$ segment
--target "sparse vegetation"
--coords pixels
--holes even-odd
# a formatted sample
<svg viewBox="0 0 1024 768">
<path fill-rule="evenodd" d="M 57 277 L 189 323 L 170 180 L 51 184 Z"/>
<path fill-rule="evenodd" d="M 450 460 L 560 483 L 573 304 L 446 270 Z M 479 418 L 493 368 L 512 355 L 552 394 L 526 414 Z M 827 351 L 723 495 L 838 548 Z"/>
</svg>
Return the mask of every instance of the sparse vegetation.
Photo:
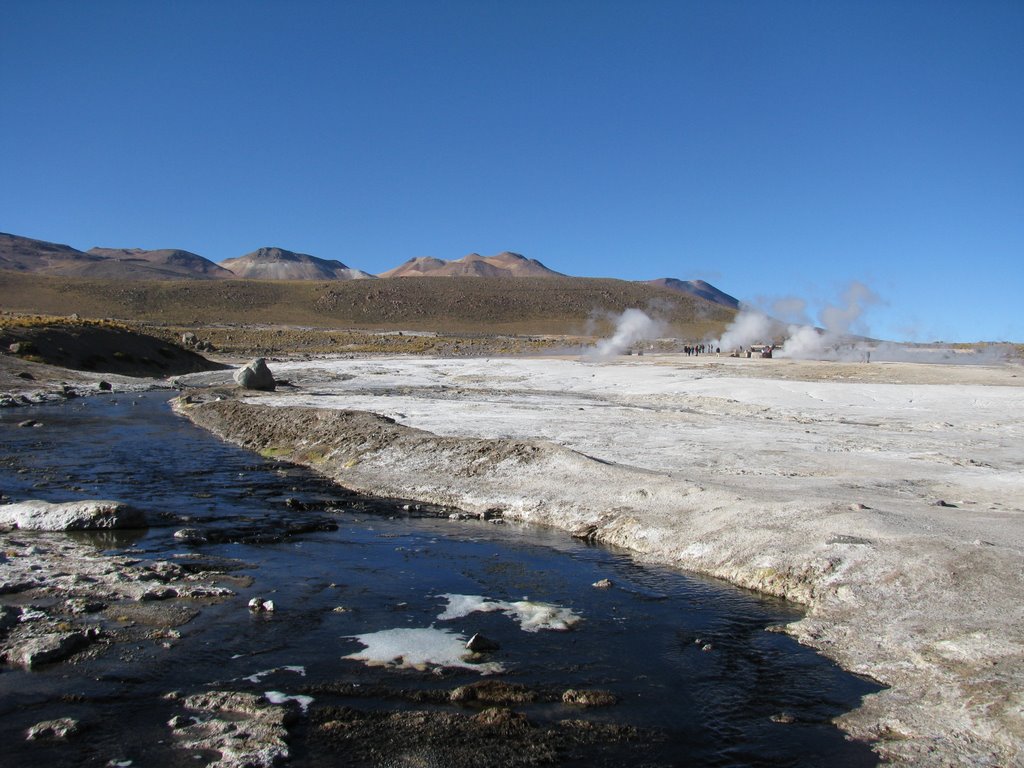
<svg viewBox="0 0 1024 768">
<path fill-rule="evenodd" d="M 156 281 L 128 283 L 121 281 L 55 277 L 5 272 L 0 283 L 0 304 L 8 310 L 36 313 L 77 313 L 84 318 L 112 318 L 125 323 L 188 328 L 219 326 L 289 326 L 310 329 L 338 329 L 388 331 L 427 331 L 468 338 L 476 334 L 519 336 L 587 336 L 607 334 L 612 325 L 610 318 L 629 308 L 641 308 L 665 321 L 671 335 L 692 339 L 723 330 L 735 311 L 659 286 L 618 280 L 581 278 L 523 278 L 492 280 L 477 278 L 416 278 L 352 281 Z M 435 342 L 412 336 L 401 342 L 411 352 L 434 348 Z"/>
</svg>

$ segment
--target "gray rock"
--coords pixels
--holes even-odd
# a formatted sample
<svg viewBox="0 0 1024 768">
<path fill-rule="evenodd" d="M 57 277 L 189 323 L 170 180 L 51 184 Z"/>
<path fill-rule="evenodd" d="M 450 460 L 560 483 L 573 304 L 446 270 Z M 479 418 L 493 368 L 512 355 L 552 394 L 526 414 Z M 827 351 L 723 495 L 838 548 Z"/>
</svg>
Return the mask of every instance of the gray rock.
<svg viewBox="0 0 1024 768">
<path fill-rule="evenodd" d="M 607 578 L 603 578 L 592 584 L 592 587 L 599 589 L 609 589 L 613 587 L 613 582 Z"/>
<path fill-rule="evenodd" d="M 80 729 L 79 722 L 72 718 L 61 718 L 53 720 L 43 721 L 28 728 L 26 740 L 59 739 L 64 739 L 78 733 Z"/>
<path fill-rule="evenodd" d="M 264 358 L 257 358 L 235 372 L 234 379 L 241 387 L 253 390 L 274 391 L 276 387 L 276 382 Z"/>
<path fill-rule="evenodd" d="M 207 540 L 205 535 L 201 530 L 194 528 L 183 528 L 174 532 L 173 537 L 187 543 L 202 543 Z"/>
<path fill-rule="evenodd" d="M 120 502 L 108 500 L 86 500 L 75 502 L 54 503 L 38 500 L 28 501 L 0 506 L 0 528 L 47 531 L 65 531 L 140 528 L 146 527 L 145 516 L 141 511 Z"/>
<path fill-rule="evenodd" d="M 35 345 L 29 341 L 24 341 L 20 342 L 16 342 L 9 345 L 9 351 L 14 354 L 19 355 L 31 354 L 37 352 Z"/>
<path fill-rule="evenodd" d="M 295 718 L 286 708 L 270 704 L 261 696 L 249 693 L 222 691 L 211 691 L 183 698 L 174 696 L 188 711 L 198 713 L 189 718 L 193 722 L 177 721 L 177 727 L 172 726 L 174 740 L 178 748 L 188 753 L 207 750 L 220 754 L 219 759 L 207 764 L 209 768 L 271 768 L 288 760 L 289 756 L 287 725 Z"/>
<path fill-rule="evenodd" d="M 107 607 L 106 603 L 99 600 L 93 600 L 86 598 L 72 598 L 65 601 L 65 607 L 70 613 L 78 615 L 84 614 L 95 613 L 103 610 Z"/>
<path fill-rule="evenodd" d="M 83 631 L 49 633 L 29 638 L 23 643 L 15 648 L 10 655 L 11 659 L 27 668 L 32 668 L 42 665 L 62 660 L 88 645 L 99 636 L 99 631 L 94 629 Z"/>
</svg>

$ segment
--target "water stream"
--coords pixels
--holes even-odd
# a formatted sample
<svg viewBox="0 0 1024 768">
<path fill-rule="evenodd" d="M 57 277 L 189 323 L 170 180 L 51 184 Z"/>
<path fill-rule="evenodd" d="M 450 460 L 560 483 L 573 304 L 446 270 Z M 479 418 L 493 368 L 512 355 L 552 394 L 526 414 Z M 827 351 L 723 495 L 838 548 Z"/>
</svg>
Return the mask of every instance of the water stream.
<svg viewBox="0 0 1024 768">
<path fill-rule="evenodd" d="M 7 667 L 0 674 L 0 737 L 5 745 L 2 765 L 202 765 L 212 757 L 175 748 L 167 722 L 174 709 L 163 695 L 216 688 L 296 696 L 306 708 L 290 730 L 291 765 L 429 765 L 382 750 L 347 753 L 321 743 L 312 725 L 326 708 L 355 707 L 363 711 L 425 710 L 463 713 L 466 707 L 419 695 L 490 678 L 542 692 L 582 689 L 610 690 L 618 704 L 583 710 L 546 695 L 514 707 L 537 725 L 572 719 L 635 727 L 634 737 L 609 743 L 572 744 L 558 750 L 557 764 L 670 766 L 795 765 L 863 766 L 876 763 L 867 746 L 847 741 L 831 721 L 878 687 L 846 672 L 783 634 L 764 630 L 800 617 L 795 607 L 717 582 L 635 563 L 628 554 L 571 540 L 566 534 L 519 525 L 429 517 L 399 502 L 354 496 L 301 468 L 268 461 L 213 438 L 170 412 L 167 393 L 90 397 L 62 404 L 0 412 L 0 489 L 8 501 L 113 498 L 145 508 L 152 524 L 146 532 L 92 537 L 96 550 L 158 560 L 191 553 L 229 565 L 237 596 L 202 608 L 173 643 L 144 643 L 30 671 Z M 425 643 L 481 633 L 501 645 L 480 666 L 407 668 L 372 666 L 348 657 L 366 651 L 367 636 Z M 71 716 L 88 725 L 82 734 L 65 742 L 26 742 L 25 729 L 39 720 Z M 524 628 L 539 602 L 575 623 L 570 631 Z M 183 542 L 172 535 L 185 525 L 205 532 L 207 542 Z M 253 595 L 275 602 L 274 612 L 253 614 L 246 605 Z M 455 603 L 490 609 L 443 619 Z M 29 415 L 43 424 L 36 428 L 17 427 Z M 613 581 L 611 590 L 592 587 L 601 578 Z M 397 629 L 425 632 L 376 635 Z"/>
</svg>

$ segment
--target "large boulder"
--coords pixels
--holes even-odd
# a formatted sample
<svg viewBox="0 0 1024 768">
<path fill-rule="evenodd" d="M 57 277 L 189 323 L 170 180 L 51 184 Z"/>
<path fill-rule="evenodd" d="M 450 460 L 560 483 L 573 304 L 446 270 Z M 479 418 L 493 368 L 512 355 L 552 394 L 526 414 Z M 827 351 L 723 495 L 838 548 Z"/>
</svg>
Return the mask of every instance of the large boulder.
<svg viewBox="0 0 1024 768">
<path fill-rule="evenodd" d="M 30 500 L 18 503 L 0 505 L 0 528 L 45 531 L 65 531 L 98 530 L 147 527 L 145 517 L 141 511 L 120 502 L 107 500 L 87 500 L 72 502 L 54 503 L 38 500 Z"/>
<path fill-rule="evenodd" d="M 237 370 L 234 375 L 234 380 L 243 388 L 255 390 L 274 391 L 276 387 L 276 382 L 264 358 L 256 358 L 245 366 Z"/>
</svg>

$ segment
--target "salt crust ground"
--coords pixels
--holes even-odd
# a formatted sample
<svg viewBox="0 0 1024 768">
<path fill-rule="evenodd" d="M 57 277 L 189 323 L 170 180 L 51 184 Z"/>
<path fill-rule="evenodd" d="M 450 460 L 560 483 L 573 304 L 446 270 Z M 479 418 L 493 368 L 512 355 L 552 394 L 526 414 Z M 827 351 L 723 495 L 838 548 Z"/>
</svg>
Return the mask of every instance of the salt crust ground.
<svg viewBox="0 0 1024 768">
<path fill-rule="evenodd" d="M 893 363 L 849 364 L 646 355 L 599 363 L 576 359 L 373 359 L 276 364 L 273 372 L 298 388 L 250 397 L 255 404 L 371 411 L 443 437 L 528 439 L 538 452 L 526 458 L 521 450 L 488 462 L 482 440 L 480 467 L 467 466 L 467 453 L 410 429 L 408 439 L 372 439 L 334 454 L 293 453 L 354 489 L 459 506 L 469 510 L 502 509 L 507 517 L 593 533 L 597 539 L 630 548 L 642 558 L 716 576 L 808 605 L 808 614 L 788 630 L 848 668 L 889 685 L 839 722 L 854 737 L 877 740 L 878 753 L 895 762 L 918 765 L 1024 765 L 1024 371 L 1018 366 L 989 367 Z M 391 429 L 383 422 L 371 429 L 378 437 Z"/>
</svg>

